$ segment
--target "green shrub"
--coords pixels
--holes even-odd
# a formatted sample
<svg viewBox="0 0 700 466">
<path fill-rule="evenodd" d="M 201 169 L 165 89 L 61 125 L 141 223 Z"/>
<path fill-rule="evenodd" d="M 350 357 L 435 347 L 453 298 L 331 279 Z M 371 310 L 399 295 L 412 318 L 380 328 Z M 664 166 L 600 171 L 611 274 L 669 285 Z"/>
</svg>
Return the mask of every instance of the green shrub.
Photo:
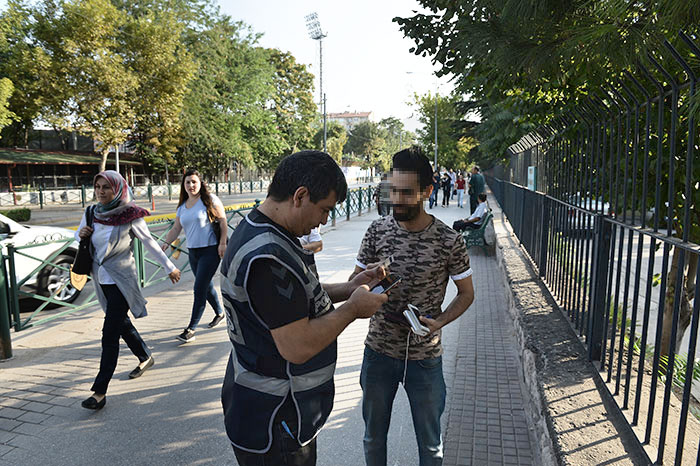
<svg viewBox="0 0 700 466">
<path fill-rule="evenodd" d="M 0 214 L 4 215 L 9 218 L 17 222 L 29 222 L 31 215 L 31 210 L 27 208 L 20 208 L 14 209 L 4 211 L 0 211 Z"/>
</svg>

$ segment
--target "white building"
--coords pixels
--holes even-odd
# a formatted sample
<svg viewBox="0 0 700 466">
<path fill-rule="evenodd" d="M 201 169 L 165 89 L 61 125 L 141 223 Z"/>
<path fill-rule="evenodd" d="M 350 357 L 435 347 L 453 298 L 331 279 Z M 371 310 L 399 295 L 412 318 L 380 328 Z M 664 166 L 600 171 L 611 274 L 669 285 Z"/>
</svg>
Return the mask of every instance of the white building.
<svg viewBox="0 0 700 466">
<path fill-rule="evenodd" d="M 372 112 L 344 112 L 342 113 L 328 113 L 326 118 L 330 121 L 335 121 L 339 123 L 345 127 L 346 131 L 351 131 L 353 127 L 360 123 L 365 121 L 369 121 L 371 116 Z"/>
</svg>

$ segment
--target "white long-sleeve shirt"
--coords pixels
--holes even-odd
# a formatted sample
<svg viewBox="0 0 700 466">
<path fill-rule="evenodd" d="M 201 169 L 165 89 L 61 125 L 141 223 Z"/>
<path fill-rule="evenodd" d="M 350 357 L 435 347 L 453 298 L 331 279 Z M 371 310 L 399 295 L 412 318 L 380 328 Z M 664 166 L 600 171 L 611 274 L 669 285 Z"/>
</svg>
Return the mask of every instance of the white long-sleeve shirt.
<svg viewBox="0 0 700 466">
<path fill-rule="evenodd" d="M 165 269 L 168 274 L 177 269 L 150 234 L 146 222 L 142 217 L 132 222 L 132 230 L 134 234 L 143 244 L 146 249 L 157 262 Z M 95 251 L 95 259 L 101 262 L 106 253 L 114 226 L 93 222 L 93 233 L 91 236 L 91 241 Z M 116 284 L 104 267 L 100 266 L 98 273 L 98 283 L 105 285 Z M 76 231 L 75 236 L 76 240 L 80 242 L 79 232 L 86 224 L 86 218 L 83 214 L 80 225 Z"/>
</svg>

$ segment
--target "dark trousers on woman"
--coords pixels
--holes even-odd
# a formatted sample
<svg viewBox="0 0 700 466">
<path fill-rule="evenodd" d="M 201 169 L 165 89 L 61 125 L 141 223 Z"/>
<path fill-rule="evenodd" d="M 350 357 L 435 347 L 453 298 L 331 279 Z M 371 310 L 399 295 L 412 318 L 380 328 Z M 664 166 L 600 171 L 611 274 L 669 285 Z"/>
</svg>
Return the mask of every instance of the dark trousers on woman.
<svg viewBox="0 0 700 466">
<path fill-rule="evenodd" d="M 149 359 L 151 352 L 132 323 L 128 315 L 129 305 L 117 285 L 100 285 L 107 301 L 107 307 L 105 311 L 105 318 L 102 331 L 102 351 L 99 371 L 91 390 L 99 394 L 105 394 L 117 365 L 120 342 L 120 337 L 124 340 L 134 355 L 142 362 Z"/>
<path fill-rule="evenodd" d="M 194 300 L 191 319 L 187 328 L 194 330 L 198 324 L 204 312 L 207 301 L 211 305 L 217 315 L 223 315 L 223 309 L 218 296 L 214 288 L 212 281 L 220 262 L 217 245 L 198 248 L 189 248 L 188 251 L 190 266 L 195 277 L 194 290 Z"/>
<path fill-rule="evenodd" d="M 443 188 L 443 198 L 442 205 L 445 206 L 445 205 L 449 206 L 449 202 L 451 193 L 450 190 L 449 185 L 447 188 Z"/>
</svg>

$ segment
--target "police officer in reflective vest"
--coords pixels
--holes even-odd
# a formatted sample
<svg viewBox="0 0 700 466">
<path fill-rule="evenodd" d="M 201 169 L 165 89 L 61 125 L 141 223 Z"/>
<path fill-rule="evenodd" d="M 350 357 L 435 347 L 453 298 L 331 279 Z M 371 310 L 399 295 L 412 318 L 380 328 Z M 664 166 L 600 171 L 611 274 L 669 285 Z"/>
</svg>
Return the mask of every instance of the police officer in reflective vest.
<svg viewBox="0 0 700 466">
<path fill-rule="evenodd" d="M 333 377 L 336 360 L 336 338 L 354 319 L 371 317 L 387 299 L 386 295 L 370 293 L 368 286 L 384 277 L 386 271 L 378 265 L 372 266 L 349 282 L 337 284 L 320 284 L 312 252 L 303 249 L 297 238 L 326 221 L 335 204 L 344 201 L 347 194 L 347 185 L 342 171 L 328 154 L 316 151 L 302 151 L 283 159 L 273 177 L 266 200 L 243 220 L 233 232 L 222 265 L 221 287 L 227 318 L 229 336 L 233 346 L 224 380 L 222 394 L 226 430 L 239 465 L 316 465 L 316 436 L 331 412 L 334 395 Z M 336 309 L 332 303 L 346 301 Z"/>
</svg>

